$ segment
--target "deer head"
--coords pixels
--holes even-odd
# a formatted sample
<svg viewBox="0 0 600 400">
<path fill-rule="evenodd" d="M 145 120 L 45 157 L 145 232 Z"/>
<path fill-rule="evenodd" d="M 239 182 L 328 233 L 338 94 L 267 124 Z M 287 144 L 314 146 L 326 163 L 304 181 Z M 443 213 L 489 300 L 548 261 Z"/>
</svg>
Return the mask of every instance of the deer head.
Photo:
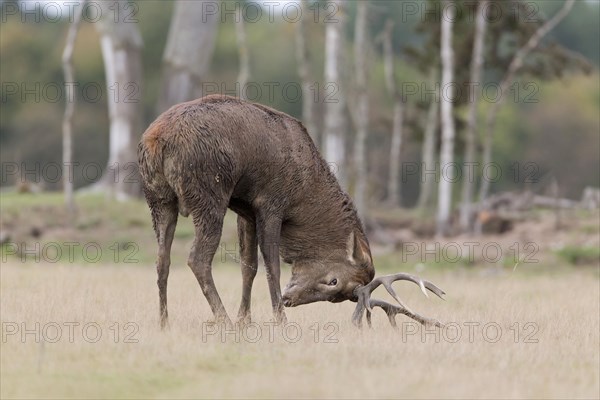
<svg viewBox="0 0 600 400">
<path fill-rule="evenodd" d="M 409 309 L 401 300 L 392 287 L 393 282 L 406 279 L 419 285 L 423 293 L 427 296 L 427 289 L 443 299 L 444 291 L 430 282 L 408 274 L 401 273 L 374 278 L 375 272 L 369 246 L 363 236 L 352 231 L 348 239 L 345 253 L 341 252 L 334 252 L 326 258 L 315 260 L 301 260 L 294 262 L 292 269 L 292 276 L 283 293 L 283 303 L 287 308 L 319 301 L 339 302 L 349 300 L 358 303 L 352 318 L 353 323 L 357 326 L 361 327 L 363 314 L 366 310 L 368 323 L 371 327 L 371 314 L 374 307 L 380 307 L 386 312 L 392 326 L 396 326 L 395 318 L 396 314 L 404 314 L 423 324 L 431 324 L 439 327 L 443 326 L 439 321 L 423 317 Z M 371 298 L 371 293 L 382 284 L 399 305 L 391 304 L 381 300 Z"/>
<path fill-rule="evenodd" d="M 356 289 L 369 283 L 373 278 L 375 273 L 368 244 L 361 235 L 355 235 L 353 230 L 348 238 L 345 251 L 334 251 L 324 257 L 320 257 L 316 259 L 307 259 L 295 261 L 292 267 L 292 276 L 284 291 L 282 298 L 285 306 L 290 307 L 321 301 L 340 302 L 346 300 L 357 301 Z"/>
</svg>

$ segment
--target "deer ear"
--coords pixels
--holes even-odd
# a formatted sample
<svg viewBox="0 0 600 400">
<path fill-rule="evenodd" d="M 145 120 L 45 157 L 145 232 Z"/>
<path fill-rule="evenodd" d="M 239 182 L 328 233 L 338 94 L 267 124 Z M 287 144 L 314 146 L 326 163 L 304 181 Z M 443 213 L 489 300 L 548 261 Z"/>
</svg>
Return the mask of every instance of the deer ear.
<svg viewBox="0 0 600 400">
<path fill-rule="evenodd" d="M 357 265 L 365 265 L 363 264 L 371 265 L 372 261 L 369 248 L 367 243 L 359 236 L 355 235 L 354 229 L 352 230 L 348 238 L 347 243 L 347 258 L 350 263 Z"/>
</svg>

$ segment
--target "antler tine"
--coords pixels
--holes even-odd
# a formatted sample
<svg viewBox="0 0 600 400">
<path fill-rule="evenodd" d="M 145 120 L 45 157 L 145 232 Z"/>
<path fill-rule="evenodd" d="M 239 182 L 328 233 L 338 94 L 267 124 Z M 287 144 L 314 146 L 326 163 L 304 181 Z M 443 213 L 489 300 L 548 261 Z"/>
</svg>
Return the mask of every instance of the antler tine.
<svg viewBox="0 0 600 400">
<path fill-rule="evenodd" d="M 426 288 L 440 298 L 440 299 L 445 300 L 442 296 L 446 294 L 444 291 L 432 283 L 428 281 L 424 280 L 422 280 L 422 282 Z"/>
<path fill-rule="evenodd" d="M 369 301 L 371 292 L 364 290 L 366 291 L 360 291 L 359 293 L 359 297 L 358 302 L 363 304 L 364 308 L 369 312 L 373 312 Z"/>
<path fill-rule="evenodd" d="M 408 280 L 418 285 L 423 293 L 427 296 L 426 289 L 443 299 L 444 291 L 432 283 L 418 277 L 404 273 L 399 273 L 375 278 L 365 286 L 357 288 L 355 292 L 357 296 L 357 305 L 352 318 L 352 322 L 360 328 L 362 325 L 362 317 L 365 310 L 367 310 L 367 321 L 370 328 L 371 326 L 371 315 L 373 307 L 381 307 L 386 313 L 392 326 L 396 327 L 395 315 L 399 314 L 403 314 L 423 324 L 430 324 L 439 327 L 444 327 L 439 321 L 426 318 L 415 313 L 404 305 L 392 286 L 393 282 L 400 280 Z M 376 299 L 371 299 L 372 292 L 381 285 L 384 286 L 388 292 L 399 304 L 398 306 Z"/>
<path fill-rule="evenodd" d="M 393 281 L 389 280 L 384 280 L 382 283 L 383 285 L 391 296 L 400 304 L 400 306 L 410 311 L 410 310 L 401 300 L 391 285 Z"/>
<path fill-rule="evenodd" d="M 380 307 L 386 312 L 391 324 L 394 328 L 398 328 L 394 317 L 398 314 L 402 314 L 407 316 L 415 320 L 424 325 L 432 325 L 440 328 L 444 328 L 444 324 L 435 319 L 426 318 L 418 314 L 406 309 L 389 303 L 381 300 L 375 299 L 370 300 L 372 307 Z"/>
<path fill-rule="evenodd" d="M 357 300 L 357 305 L 354 312 L 353 311 L 352 319 L 352 323 L 359 328 L 363 327 L 362 326 L 362 319 L 366 306 L 365 306 L 363 297 L 359 294 L 359 296 Z M 368 313 L 370 314 L 371 311 L 367 310 Z M 369 316 L 368 319 L 370 318 Z"/>
<path fill-rule="evenodd" d="M 418 285 L 426 297 L 428 297 L 427 293 L 425 289 L 427 288 L 439 297 L 443 299 L 442 295 L 446 293 L 445 292 L 430 282 L 409 274 L 403 273 L 398 273 L 374 278 L 373 280 L 363 287 L 359 289 L 359 297 L 358 301 L 363 303 L 363 304 L 367 310 L 372 311 L 371 305 L 368 300 L 375 289 L 381 285 L 383 285 L 390 294 L 400 305 L 402 307 L 410 311 L 410 310 L 401 300 L 392 287 L 392 283 L 399 280 L 408 280 Z"/>
<path fill-rule="evenodd" d="M 387 315 L 391 325 L 395 328 L 397 328 L 397 324 L 395 318 L 396 315 L 401 312 L 402 309 L 387 302 L 376 299 L 371 299 L 370 302 L 372 307 L 380 307 L 385 311 Z M 369 320 L 371 318 L 367 315 Z"/>
<path fill-rule="evenodd" d="M 376 278 L 364 287 L 371 286 L 370 294 L 376 288 L 380 285 L 383 284 L 386 289 L 391 286 L 393 282 L 401 280 L 405 280 L 410 281 L 418 285 L 425 296 L 428 297 L 428 295 L 425 289 L 427 289 L 439 297 L 443 299 L 444 291 L 432 283 L 419 277 L 404 273 L 397 273 Z"/>
</svg>

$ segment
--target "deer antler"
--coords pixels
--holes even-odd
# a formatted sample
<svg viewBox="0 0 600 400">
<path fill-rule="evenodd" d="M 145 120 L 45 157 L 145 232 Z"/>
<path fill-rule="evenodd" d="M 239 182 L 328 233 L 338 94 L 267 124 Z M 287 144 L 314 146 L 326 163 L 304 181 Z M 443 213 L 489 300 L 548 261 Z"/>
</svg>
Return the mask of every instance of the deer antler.
<svg viewBox="0 0 600 400">
<path fill-rule="evenodd" d="M 370 328 L 371 324 L 371 315 L 373 307 L 380 307 L 386 312 L 392 326 L 396 327 L 395 315 L 399 314 L 403 314 L 425 325 L 428 324 L 443 328 L 443 324 L 436 320 L 423 317 L 412 311 L 406 306 L 402 302 L 392 287 L 392 283 L 399 280 L 408 280 L 418 285 L 425 296 L 428 297 L 426 289 L 432 292 L 442 299 L 445 292 L 430 282 L 406 273 L 399 273 L 375 278 L 365 286 L 359 287 L 355 290 L 357 297 L 357 305 L 352 317 L 352 321 L 357 327 L 361 327 L 363 314 L 366 308 L 367 314 L 367 321 Z M 384 301 L 376 299 L 371 299 L 372 292 L 382 284 L 393 298 L 398 302 L 400 306 L 394 305 Z"/>
</svg>

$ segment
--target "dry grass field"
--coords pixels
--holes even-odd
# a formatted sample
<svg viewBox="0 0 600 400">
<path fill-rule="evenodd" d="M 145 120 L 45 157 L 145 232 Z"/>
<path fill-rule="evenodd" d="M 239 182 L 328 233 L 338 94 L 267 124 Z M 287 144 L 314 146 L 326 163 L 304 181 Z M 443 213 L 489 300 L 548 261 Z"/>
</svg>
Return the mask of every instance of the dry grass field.
<svg viewBox="0 0 600 400">
<path fill-rule="evenodd" d="M 447 301 L 423 297 L 416 286 L 398 282 L 398 291 L 415 310 L 448 323 L 445 331 L 426 331 L 398 315 L 400 330 L 394 331 L 381 311 L 375 314 L 373 329 L 356 330 L 350 323 L 353 304 L 314 304 L 286 310 L 291 324 L 283 328 L 270 326 L 271 313 L 264 274 L 258 273 L 253 300 L 254 324 L 242 332 L 215 333 L 213 326 L 203 323 L 211 313 L 189 268 L 173 266 L 169 283 L 170 329 L 162 332 L 158 327 L 158 303 L 154 269 L 151 263 L 131 266 L 116 265 L 24 264 L 8 261 L 1 267 L 1 398 L 309 398 L 600 398 L 599 276 L 597 268 L 528 275 L 521 269 L 488 275 L 475 271 L 424 271 L 420 274 L 447 290 Z M 235 316 L 240 296 L 241 277 L 234 264 L 219 264 L 215 269 L 215 279 L 230 315 Z M 288 279 L 288 267 L 282 280 Z"/>
</svg>

